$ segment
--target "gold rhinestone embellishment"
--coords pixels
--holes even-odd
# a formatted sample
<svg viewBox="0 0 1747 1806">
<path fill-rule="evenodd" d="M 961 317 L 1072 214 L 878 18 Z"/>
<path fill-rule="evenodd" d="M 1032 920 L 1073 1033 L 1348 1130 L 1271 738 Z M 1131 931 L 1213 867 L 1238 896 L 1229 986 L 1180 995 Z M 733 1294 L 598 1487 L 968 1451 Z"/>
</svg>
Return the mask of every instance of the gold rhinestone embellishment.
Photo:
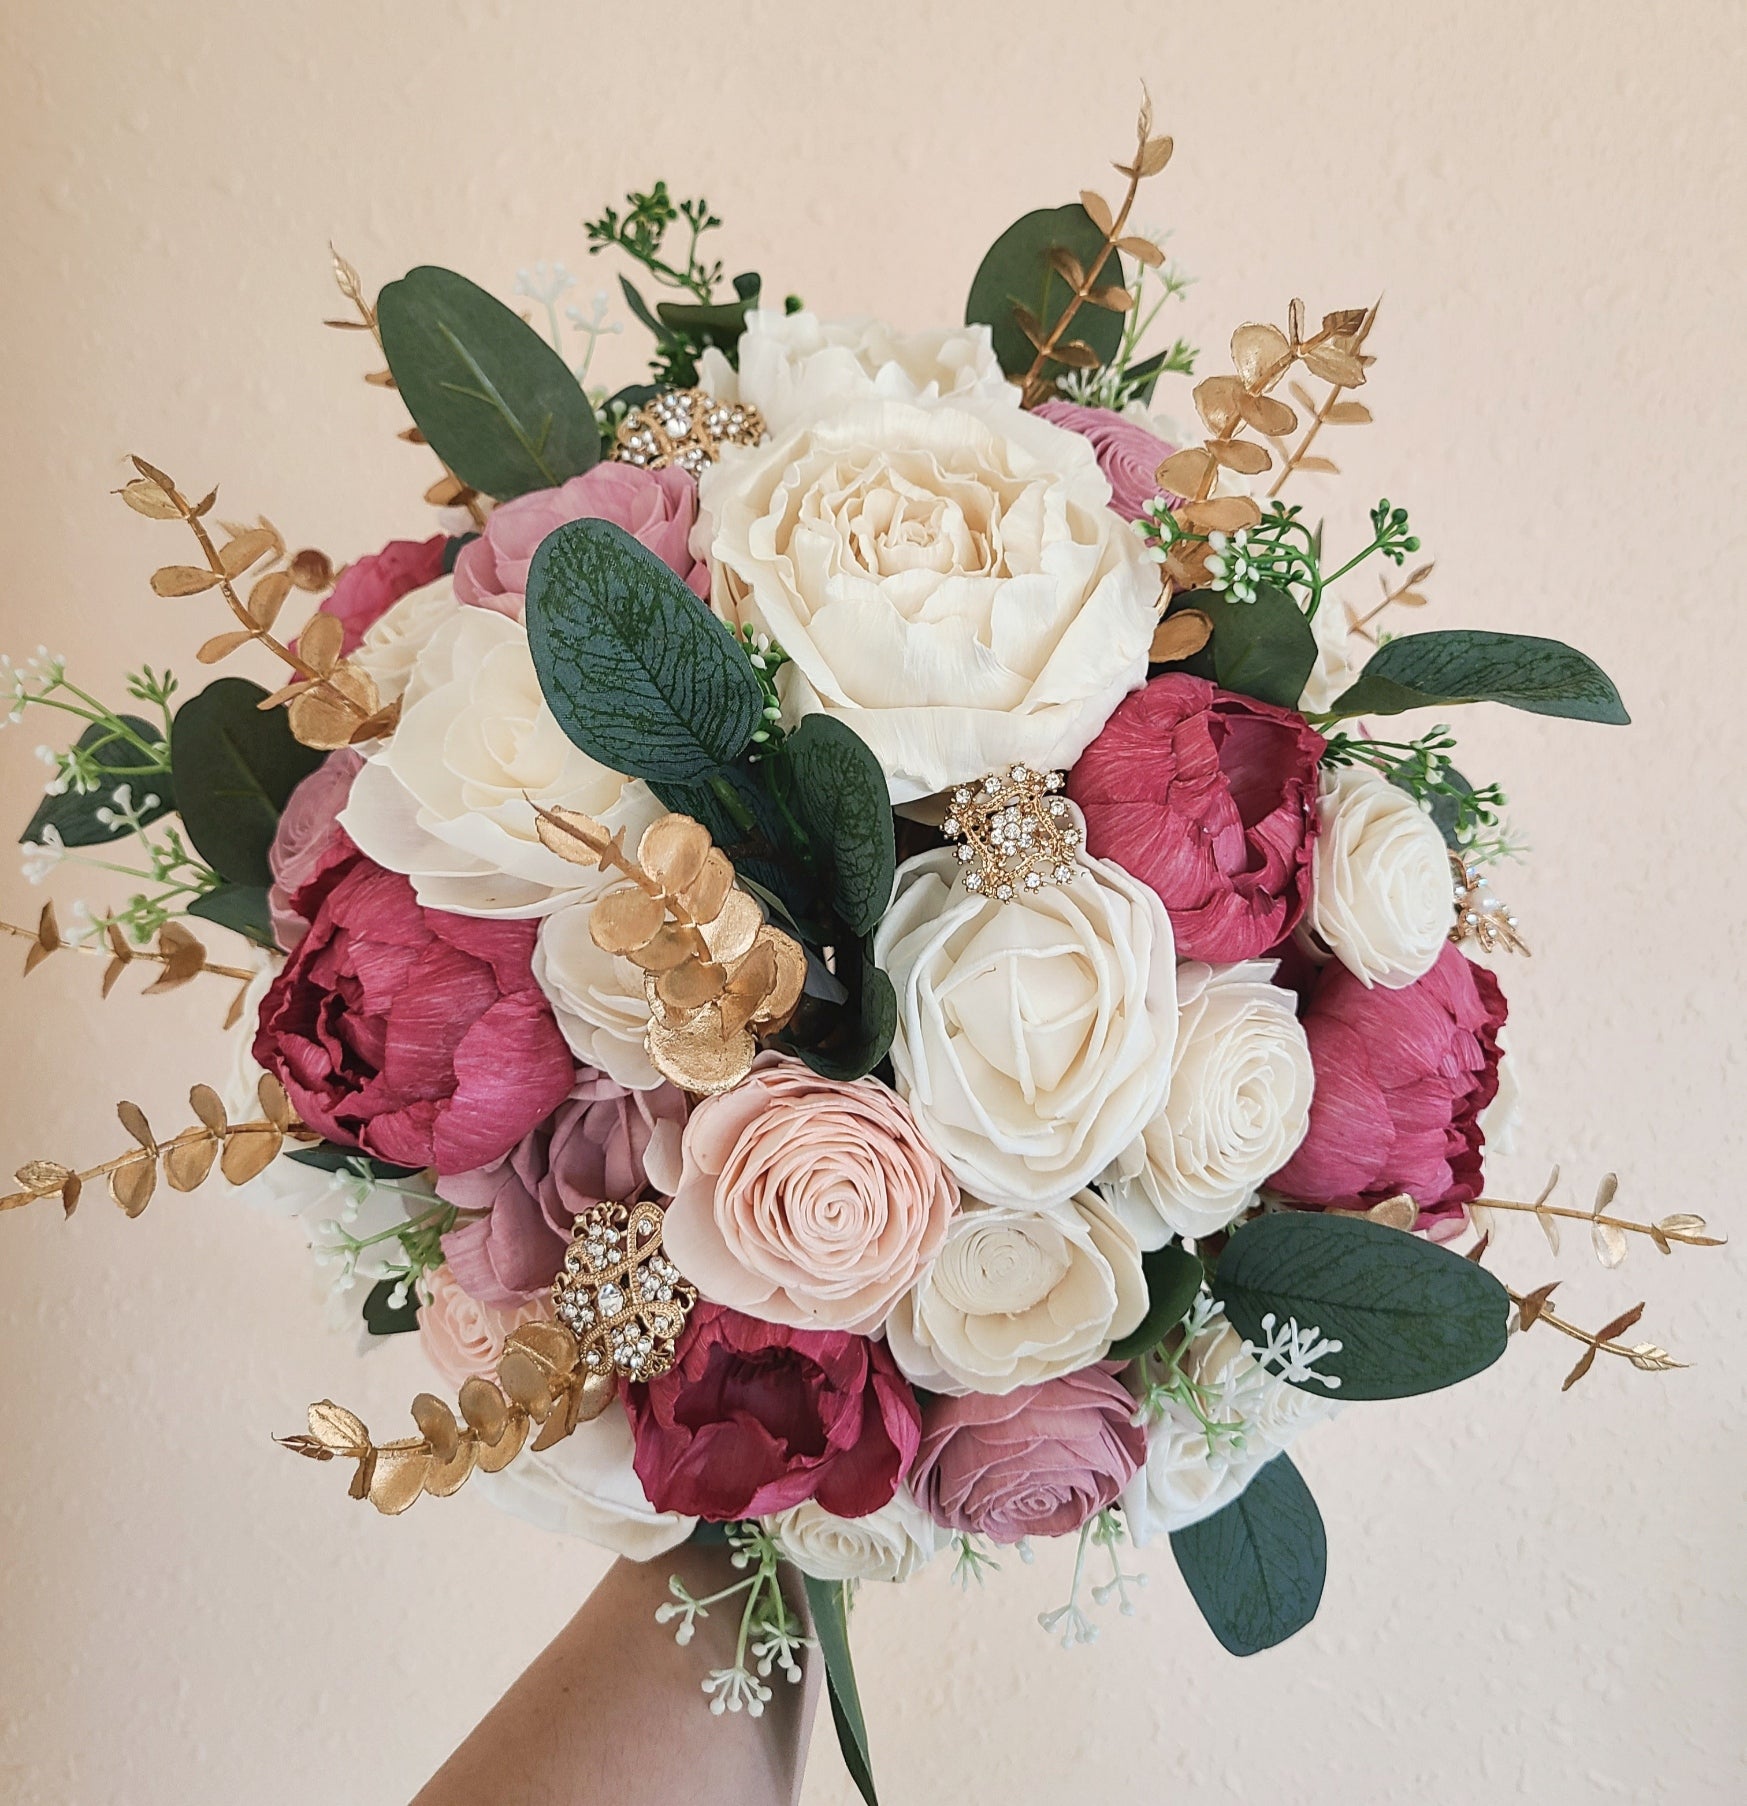
<svg viewBox="0 0 1747 1806">
<path fill-rule="evenodd" d="M 1453 882 L 1455 920 L 1449 938 L 1458 945 L 1473 939 L 1485 953 L 1501 950 L 1529 956 L 1530 950 L 1518 931 L 1517 919 L 1504 902 L 1491 893 L 1489 883 L 1476 866 L 1469 863 L 1453 851 L 1449 856 Z"/>
<path fill-rule="evenodd" d="M 942 830 L 949 839 L 958 841 L 956 859 L 977 868 L 963 875 L 965 889 L 1004 901 L 1052 884 L 1070 883 L 1080 870 L 1076 854 L 1084 838 L 1067 800 L 1058 794 L 1065 780 L 1060 772 L 1041 774 L 1020 763 L 953 791 Z"/>
<path fill-rule="evenodd" d="M 723 446 L 752 446 L 766 434 L 761 412 L 749 405 L 717 401 L 700 388 L 665 390 L 626 416 L 617 431 L 613 456 L 615 460 L 654 470 L 674 464 L 696 476 L 717 459 Z"/>
<path fill-rule="evenodd" d="M 633 1204 L 603 1203 L 576 1217 L 574 1234 L 552 1292 L 555 1316 L 576 1337 L 582 1365 L 591 1376 L 612 1375 L 636 1382 L 656 1377 L 672 1368 L 675 1344 L 699 1295 L 662 1251 L 663 1210 L 651 1201 Z"/>
</svg>

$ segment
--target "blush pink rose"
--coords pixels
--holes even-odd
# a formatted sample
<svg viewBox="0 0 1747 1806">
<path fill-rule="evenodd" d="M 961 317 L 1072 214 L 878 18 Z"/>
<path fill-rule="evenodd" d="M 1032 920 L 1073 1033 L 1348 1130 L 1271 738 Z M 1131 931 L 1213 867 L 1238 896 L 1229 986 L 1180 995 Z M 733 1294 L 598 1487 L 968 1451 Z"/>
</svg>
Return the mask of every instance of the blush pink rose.
<svg viewBox="0 0 1747 1806">
<path fill-rule="evenodd" d="M 1036 407 L 1035 415 L 1083 436 L 1091 443 L 1100 467 L 1112 489 L 1111 508 L 1130 522 L 1141 518 L 1145 504 L 1161 493 L 1156 476 L 1158 466 L 1178 449 L 1132 419 L 1108 409 L 1083 406 L 1063 400 L 1053 400 Z"/>
<path fill-rule="evenodd" d="M 451 1173 L 477 1169 L 503 1157 L 569 1094 L 574 1072 L 572 1056 L 531 970 L 536 921 L 462 917 L 420 907 L 408 880 L 356 854 L 321 873 L 290 899 L 310 927 L 263 999 L 252 1052 L 256 1063 L 280 1078 L 301 1118 L 328 1139 L 390 1162 Z"/>
<path fill-rule="evenodd" d="M 897 1094 L 870 1077 L 844 1083 L 818 1076 L 796 1059 L 765 1053 L 741 1086 L 698 1104 L 685 1127 L 680 1183 L 666 1215 L 665 1246 L 682 1271 L 710 1298 L 767 1321 L 868 1333 L 875 1329 L 942 1246 L 958 1190 Z"/>
<path fill-rule="evenodd" d="M 1086 815 L 1086 850 L 1121 866 L 1156 892 L 1171 918 L 1179 958 L 1225 963 L 1253 958 L 1276 946 L 1296 925 L 1308 904 L 1313 843 L 1317 830 L 1318 763 L 1327 743 L 1298 713 L 1217 688 L 1211 682 L 1180 671 L 1158 676 L 1123 701 L 1070 773 L 1067 792 Z"/>
<path fill-rule="evenodd" d="M 336 820 L 349 796 L 354 778 L 363 765 L 363 756 L 350 747 L 336 751 L 295 787 L 282 811 L 268 856 L 272 879 L 267 896 L 274 936 L 283 952 L 293 951 L 307 930 L 307 920 L 292 908 L 292 897 L 312 884 L 321 872 L 349 857 L 357 849 Z"/>
<path fill-rule="evenodd" d="M 341 656 L 349 656 L 357 650 L 367 630 L 404 596 L 435 581 L 442 573 L 447 539 L 440 534 L 423 541 L 393 540 L 378 553 L 360 558 L 346 567 L 319 607 L 319 612 L 336 617 L 345 628 Z"/>
<path fill-rule="evenodd" d="M 924 1411 L 922 1437 L 909 1482 L 913 1494 L 935 1522 L 950 1530 L 982 1535 L 999 1544 L 1075 1532 L 1098 1512 L 1111 1506 L 1146 1458 L 1145 1431 L 1133 1423 L 1134 1400 L 1107 1369 L 1095 1366 L 1002 1395 L 980 1394 L 930 1399 Z"/>
<path fill-rule="evenodd" d="M 632 1202 L 652 1190 L 665 1193 L 678 1181 L 680 1132 L 688 1112 L 685 1095 L 670 1084 L 634 1092 L 591 1068 L 579 1069 L 570 1096 L 501 1160 L 487 1168 L 443 1177 L 436 1187 L 442 1199 L 465 1210 L 486 1212 L 443 1238 L 444 1255 L 459 1285 L 482 1303 L 506 1308 L 548 1291 L 571 1238 L 576 1216 L 605 1201 Z"/>
<path fill-rule="evenodd" d="M 509 1332 L 522 1324 L 551 1314 L 543 1302 L 520 1302 L 508 1310 L 484 1303 L 469 1295 L 447 1267 L 440 1267 L 429 1275 L 430 1297 L 419 1305 L 418 1334 L 425 1355 L 450 1388 L 457 1392 L 470 1377 L 493 1378 Z"/>
<path fill-rule="evenodd" d="M 697 512 L 697 483 L 689 473 L 671 466 L 654 471 L 608 459 L 556 488 L 526 493 L 501 505 L 488 517 L 483 533 L 460 551 L 454 570 L 454 595 L 463 604 L 490 608 L 518 620 L 523 617 L 527 575 L 537 546 L 557 527 L 578 519 L 600 518 L 619 526 L 663 561 L 701 597 L 707 597 L 710 584 L 708 565 L 694 559 L 687 544 Z"/>
<path fill-rule="evenodd" d="M 1316 1078 L 1307 1135 L 1290 1161 L 1269 1181 L 1269 1187 L 1295 1202 L 1360 1210 L 1404 1192 L 1420 1207 L 1415 1227 L 1444 1239 L 1461 1231 L 1467 1203 L 1481 1195 L 1483 1136 L 1478 1117 L 1497 1094 L 1501 1054 L 1499 1036 L 1508 1008 L 1496 978 L 1448 943 L 1430 973 L 1399 991 L 1366 986 L 1338 962 L 1325 968 L 1313 987 L 1303 1020 Z"/>
</svg>

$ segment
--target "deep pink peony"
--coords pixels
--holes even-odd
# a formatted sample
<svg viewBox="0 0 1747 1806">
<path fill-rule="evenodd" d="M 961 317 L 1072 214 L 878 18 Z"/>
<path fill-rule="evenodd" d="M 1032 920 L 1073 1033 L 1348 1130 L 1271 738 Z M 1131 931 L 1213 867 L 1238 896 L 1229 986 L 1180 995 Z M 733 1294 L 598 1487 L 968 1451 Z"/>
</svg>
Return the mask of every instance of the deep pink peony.
<svg viewBox="0 0 1747 1806">
<path fill-rule="evenodd" d="M 377 553 L 357 559 L 342 571 L 332 591 L 323 600 L 318 611 L 339 618 L 345 630 L 341 656 L 350 656 L 359 646 L 366 632 L 396 601 L 442 576 L 446 537 L 440 534 L 423 541 L 394 540 Z"/>
<path fill-rule="evenodd" d="M 546 1292 L 556 1275 L 579 1214 L 604 1201 L 631 1202 L 652 1189 L 664 1193 L 678 1182 L 680 1135 L 688 1113 L 685 1095 L 670 1084 L 643 1091 L 629 1090 L 591 1067 L 579 1069 L 569 1097 L 501 1160 L 484 1169 L 445 1176 L 436 1186 L 441 1198 L 466 1210 L 488 1212 L 444 1237 L 444 1255 L 460 1287 L 482 1304 L 507 1308 Z"/>
<path fill-rule="evenodd" d="M 1253 958 L 1276 945 L 1294 928 L 1308 903 L 1312 846 L 1317 829 L 1317 769 L 1326 741 L 1295 712 L 1229 692 L 1187 673 L 1169 671 L 1124 699 L 1069 775 L 1068 794 L 1086 814 L 1087 850 L 1120 865 L 1155 890 L 1171 917 L 1179 957 L 1221 963 Z"/>
<path fill-rule="evenodd" d="M 527 573 L 539 544 L 558 526 L 580 519 L 599 518 L 618 525 L 663 561 L 702 598 L 709 594 L 709 566 L 693 559 L 688 543 L 697 512 L 697 483 L 689 473 L 671 466 L 653 471 L 609 459 L 556 488 L 523 494 L 497 507 L 488 518 L 482 535 L 463 548 L 455 564 L 455 597 L 465 604 L 491 608 L 519 620 L 523 617 Z"/>
<path fill-rule="evenodd" d="M 331 1140 L 395 1163 L 453 1173 L 482 1167 L 502 1157 L 565 1098 L 573 1080 L 573 1060 L 530 967 L 537 923 L 460 917 L 420 907 L 408 880 L 356 854 L 322 872 L 290 900 L 310 927 L 263 1000 L 253 1051 L 255 1061 L 281 1079 L 302 1119 Z"/>
<path fill-rule="evenodd" d="M 982 1535 L 999 1544 L 1075 1532 L 1098 1512 L 1113 1504 L 1146 1457 L 1146 1432 L 1134 1424 L 1134 1400 L 1106 1368 L 1095 1366 L 1001 1395 L 980 1394 L 930 1399 L 924 1415 L 924 1430 L 910 1478 L 911 1491 L 932 1518 L 946 1529 Z"/>
<path fill-rule="evenodd" d="M 281 813 L 268 857 L 272 880 L 268 893 L 268 909 L 276 940 L 284 952 L 294 951 L 307 929 L 307 920 L 292 907 L 293 895 L 308 888 L 322 872 L 350 857 L 357 849 L 336 818 L 347 802 L 354 778 L 364 763 L 362 755 L 348 747 L 334 752 L 295 787 Z"/>
<path fill-rule="evenodd" d="M 1035 408 L 1035 415 L 1088 439 L 1112 491 L 1111 508 L 1128 521 L 1140 519 L 1145 504 L 1161 493 L 1156 477 L 1158 466 L 1178 449 L 1131 418 L 1108 409 L 1085 406 L 1054 399 Z"/>
<path fill-rule="evenodd" d="M 1404 1191 L 1420 1206 L 1416 1228 L 1450 1236 L 1465 1220 L 1464 1205 L 1481 1194 L 1482 1134 L 1477 1118 L 1498 1092 L 1499 1031 L 1508 1009 L 1494 974 L 1470 961 L 1451 943 L 1424 977 L 1402 989 L 1367 988 L 1338 962 L 1323 969 L 1303 1018 L 1316 1077 L 1308 1133 L 1295 1155 L 1268 1183 L 1289 1200 L 1359 1210 Z"/>
<path fill-rule="evenodd" d="M 655 1509 L 725 1521 L 782 1511 L 811 1498 L 839 1517 L 862 1517 L 889 1503 L 915 1454 L 920 1434 L 920 1408 L 884 1345 L 841 1331 L 806 1331 L 760 1321 L 702 1301 L 693 1310 L 673 1369 L 661 1378 L 628 1388 L 627 1403 L 636 1437 L 635 1469 Z"/>
</svg>

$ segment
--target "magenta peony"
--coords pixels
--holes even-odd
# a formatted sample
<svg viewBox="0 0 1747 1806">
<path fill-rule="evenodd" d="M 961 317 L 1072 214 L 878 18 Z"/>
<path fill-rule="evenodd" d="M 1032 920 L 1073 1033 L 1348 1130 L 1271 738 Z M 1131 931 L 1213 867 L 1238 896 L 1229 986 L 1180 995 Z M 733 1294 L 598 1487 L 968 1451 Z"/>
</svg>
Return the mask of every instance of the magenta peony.
<svg viewBox="0 0 1747 1806">
<path fill-rule="evenodd" d="M 528 571 L 539 544 L 557 527 L 577 519 L 600 518 L 621 527 L 676 572 L 702 598 L 710 588 L 708 564 L 693 559 L 688 543 L 697 512 L 697 483 L 691 475 L 673 466 L 651 470 L 608 460 L 556 488 L 524 494 L 499 506 L 488 518 L 483 533 L 460 551 L 454 571 L 455 596 L 464 604 L 490 608 L 520 621 Z"/>
<path fill-rule="evenodd" d="M 318 611 L 337 618 L 344 627 L 342 657 L 356 652 L 366 631 L 404 596 L 435 581 L 443 572 L 446 537 L 440 534 L 423 541 L 393 540 L 379 552 L 357 559 L 342 571 L 333 589 L 323 600 Z"/>
<path fill-rule="evenodd" d="M 1297 1202 L 1360 1210 L 1403 1191 L 1419 1205 L 1418 1229 L 1454 1235 L 1464 1220 L 1464 1205 L 1480 1195 L 1483 1136 L 1477 1119 L 1499 1090 L 1499 1031 L 1508 1011 L 1496 978 L 1448 943 L 1430 972 L 1404 989 L 1369 988 L 1339 963 L 1327 966 L 1313 988 L 1304 1021 L 1316 1078 L 1308 1132 L 1293 1158 L 1270 1180 L 1270 1188 Z"/>
<path fill-rule="evenodd" d="M 722 1307 L 702 1302 L 694 1310 L 670 1373 L 628 1390 L 627 1403 L 636 1437 L 635 1469 L 655 1508 L 724 1522 L 782 1511 L 811 1498 L 841 1518 L 865 1516 L 891 1501 L 915 1453 L 920 1433 L 919 1406 L 883 1344 L 841 1331 L 809 1332 L 761 1322 Z"/>
<path fill-rule="evenodd" d="M 1063 400 L 1051 400 L 1034 409 L 1035 415 L 1083 436 L 1091 443 L 1100 467 L 1111 487 L 1111 508 L 1130 522 L 1141 518 L 1145 504 L 1161 493 L 1155 471 L 1178 449 L 1126 415 L 1108 409 L 1084 406 Z"/>
<path fill-rule="evenodd" d="M 302 1119 L 329 1139 L 395 1163 L 455 1174 L 497 1161 L 564 1099 L 572 1084 L 573 1060 L 530 968 L 536 922 L 459 917 L 420 907 L 406 878 L 384 870 L 359 854 L 322 872 L 290 899 L 290 907 L 310 928 L 265 996 L 252 1051 L 257 1063 L 280 1078 Z"/>
<path fill-rule="evenodd" d="M 349 747 L 334 752 L 293 790 L 280 816 L 268 858 L 273 880 L 268 892 L 268 909 L 275 937 L 282 951 L 292 952 L 307 931 L 308 921 L 292 907 L 293 895 L 308 888 L 323 871 L 351 856 L 357 849 L 337 821 L 364 757 Z"/>
<path fill-rule="evenodd" d="M 930 1399 L 924 1415 L 924 1430 L 910 1478 L 911 1491 L 934 1520 L 946 1529 L 984 1536 L 999 1544 L 1014 1544 L 1026 1537 L 1069 1534 L 1114 1503 L 1146 1457 L 1146 1433 L 1133 1422 L 1134 1400 L 1108 1370 L 1095 1366 L 1001 1395 L 979 1393 Z"/>
<path fill-rule="evenodd" d="M 469 1295 L 488 1305 L 507 1307 L 545 1292 L 555 1278 L 578 1215 L 603 1201 L 631 1202 L 653 1189 L 664 1193 L 677 1183 L 680 1133 L 688 1110 L 684 1094 L 669 1085 L 633 1092 L 591 1068 L 581 1068 L 569 1097 L 493 1166 L 441 1178 L 436 1189 L 447 1202 L 485 1215 L 462 1225 L 443 1239 L 444 1254 L 456 1279 Z"/>
<path fill-rule="evenodd" d="M 1087 851 L 1118 864 L 1156 891 L 1171 917 L 1179 957 L 1221 963 L 1252 958 L 1274 947 L 1296 926 L 1308 902 L 1312 846 L 1317 829 L 1318 763 L 1326 742 L 1295 712 L 1218 689 L 1205 679 L 1174 671 L 1157 677 L 1122 702 L 1071 772 L 1067 792 L 1085 813 Z"/>
</svg>

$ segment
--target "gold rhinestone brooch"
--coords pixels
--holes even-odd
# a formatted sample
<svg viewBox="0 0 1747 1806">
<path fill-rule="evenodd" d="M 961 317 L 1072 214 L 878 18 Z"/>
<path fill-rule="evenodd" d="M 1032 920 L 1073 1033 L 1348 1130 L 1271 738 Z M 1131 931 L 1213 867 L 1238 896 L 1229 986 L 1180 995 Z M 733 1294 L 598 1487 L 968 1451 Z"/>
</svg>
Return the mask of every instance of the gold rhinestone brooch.
<svg viewBox="0 0 1747 1806">
<path fill-rule="evenodd" d="M 717 401 L 700 388 L 664 390 L 625 417 L 617 430 L 613 459 L 649 469 L 677 466 L 696 476 L 717 459 L 723 446 L 752 446 L 765 435 L 765 423 L 755 406 Z"/>
<path fill-rule="evenodd" d="M 1449 856 L 1453 882 L 1455 918 L 1450 937 L 1458 946 L 1472 939 L 1484 953 L 1500 950 L 1528 955 L 1530 950 L 1519 933 L 1517 919 L 1506 904 L 1492 893 L 1488 882 L 1478 868 L 1453 851 Z"/>
<path fill-rule="evenodd" d="M 956 856 L 961 863 L 976 866 L 963 879 L 965 889 L 1004 901 L 1047 885 L 1070 883 L 1081 868 L 1076 857 L 1084 836 L 1066 799 L 1059 794 L 1065 779 L 1060 772 L 1041 774 L 1020 763 L 970 785 L 954 788 L 942 829 L 948 839 L 958 841 Z"/>
<path fill-rule="evenodd" d="M 656 1203 L 644 1201 L 633 1204 L 603 1203 L 576 1217 L 573 1236 L 552 1292 L 555 1316 L 575 1336 L 587 1374 L 642 1382 L 665 1373 L 672 1367 L 675 1344 L 699 1295 L 662 1251 L 663 1211 Z"/>
</svg>

